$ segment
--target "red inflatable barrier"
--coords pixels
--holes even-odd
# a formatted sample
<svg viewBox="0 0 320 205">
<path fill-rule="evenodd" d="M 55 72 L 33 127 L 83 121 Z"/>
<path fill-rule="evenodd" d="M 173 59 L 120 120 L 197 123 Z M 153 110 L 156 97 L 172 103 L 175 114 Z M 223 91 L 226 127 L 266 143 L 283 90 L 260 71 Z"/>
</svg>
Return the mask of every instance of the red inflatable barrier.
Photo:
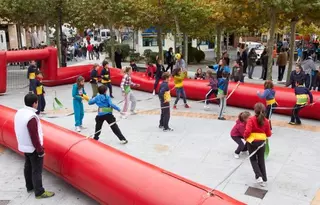
<svg viewBox="0 0 320 205">
<path fill-rule="evenodd" d="M 169 205 L 173 204 L 182 205 L 242 205 L 244 204 L 218 191 L 214 191 L 212 196 L 208 195 L 209 188 L 173 174 L 157 167 L 126 154 L 111 147 L 91 139 L 86 139 L 81 135 L 42 120 L 44 135 L 44 145 L 46 153 L 44 165 L 47 170 L 62 178 L 83 192 L 102 204 L 123 205 Z M 15 110 L 2 106 L 0 106 L 0 138 L 0 143 L 21 154 L 17 149 L 17 142 L 14 130 L 14 121 Z"/>
</svg>

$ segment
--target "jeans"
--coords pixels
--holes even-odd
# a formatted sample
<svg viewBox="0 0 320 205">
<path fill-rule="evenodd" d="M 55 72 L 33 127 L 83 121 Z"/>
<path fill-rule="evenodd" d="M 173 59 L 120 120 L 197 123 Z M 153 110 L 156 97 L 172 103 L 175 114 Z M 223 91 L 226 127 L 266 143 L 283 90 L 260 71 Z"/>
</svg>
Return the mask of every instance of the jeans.
<svg viewBox="0 0 320 205">
<path fill-rule="evenodd" d="M 249 78 L 253 78 L 252 77 L 254 71 L 255 65 L 254 64 L 250 64 L 249 67 L 249 68 L 248 74 Z"/>
<path fill-rule="evenodd" d="M 96 83 L 91 83 L 92 91 L 93 93 L 92 98 L 96 96 L 98 93 L 98 84 Z"/>
<path fill-rule="evenodd" d="M 36 80 L 34 79 L 30 79 L 29 82 L 29 92 L 34 92 L 32 93 L 36 94 L 36 86 L 37 88 L 36 84 Z"/>
<path fill-rule="evenodd" d="M 127 112 L 128 108 L 129 101 L 131 101 L 131 111 L 134 111 L 136 106 L 136 100 L 135 96 L 134 96 L 132 91 L 128 92 L 130 93 L 125 94 L 124 106 L 123 107 L 123 112 Z"/>
<path fill-rule="evenodd" d="M 42 95 L 38 95 L 38 106 L 37 110 L 39 110 L 35 113 L 39 115 L 41 111 L 42 112 L 43 112 L 45 108 L 46 104 L 46 103 L 43 93 Z"/>
<path fill-rule="evenodd" d="M 284 74 L 286 66 L 285 65 L 283 66 L 278 66 L 278 81 L 282 81 L 283 79 Z"/>
<path fill-rule="evenodd" d="M 238 145 L 237 149 L 235 150 L 235 154 L 240 154 L 240 152 L 244 152 L 248 150 L 247 147 L 247 143 L 244 144 L 242 139 L 244 138 L 241 136 L 231 136 L 232 138 Z"/>
<path fill-rule="evenodd" d="M 91 51 L 89 53 L 89 60 L 94 60 L 94 53 L 95 52 Z"/>
<path fill-rule="evenodd" d="M 154 89 L 155 91 L 157 89 L 160 79 L 161 78 L 156 76 L 155 78 Z"/>
<path fill-rule="evenodd" d="M 224 110 L 225 112 L 226 104 L 226 97 L 225 96 L 221 98 L 220 99 L 220 109 L 219 118 L 222 118 L 223 116 Z"/>
<path fill-rule="evenodd" d="M 114 96 L 112 94 L 112 85 L 110 81 L 109 83 L 105 83 L 102 85 L 107 86 L 105 87 L 110 90 L 109 91 L 110 96 Z"/>
<path fill-rule="evenodd" d="M 170 103 L 168 102 L 164 103 L 161 103 L 161 113 L 159 125 L 164 127 L 164 129 L 169 129 L 170 112 Z"/>
<path fill-rule="evenodd" d="M 214 95 L 217 96 L 218 90 L 209 89 L 211 90 L 206 94 L 205 99 L 205 104 L 208 105 L 209 103 L 209 98 L 212 94 L 216 94 Z"/>
<path fill-rule="evenodd" d="M 41 196 L 45 191 L 42 184 L 42 177 L 43 161 L 43 157 L 39 157 L 36 151 L 32 152 L 34 153 L 25 153 L 24 177 L 25 177 L 26 185 L 27 190 L 32 190 L 34 189 L 35 196 Z"/>
<path fill-rule="evenodd" d="M 299 115 L 300 110 L 302 109 L 304 105 L 298 105 L 296 104 L 293 109 L 292 112 L 291 118 L 291 122 L 298 123 L 296 124 L 301 124 L 301 121 Z"/>
<path fill-rule="evenodd" d="M 104 122 L 106 120 L 109 125 L 112 124 L 110 127 L 115 135 L 120 139 L 118 140 L 126 140 L 126 139 L 121 132 L 117 124 L 115 123 L 116 121 L 115 116 L 114 118 L 113 114 L 107 114 L 100 116 L 96 116 L 95 121 L 96 121 L 95 132 L 96 132 L 94 138 L 96 140 L 98 140 L 101 133 L 101 129 Z"/>
<path fill-rule="evenodd" d="M 310 74 L 306 74 L 306 79 L 305 86 L 310 90 L 311 90 L 312 84 L 312 75 Z"/>
<path fill-rule="evenodd" d="M 266 170 L 265 163 L 264 152 L 265 154 L 265 145 L 257 151 L 254 155 L 250 157 L 250 161 L 254 172 L 255 174 L 255 178 L 258 179 L 259 177 L 263 177 L 262 178 L 265 183 L 267 180 Z M 249 142 L 247 145 L 250 155 L 260 146 L 265 142 L 263 141 L 254 141 L 250 144 Z"/>
<path fill-rule="evenodd" d="M 320 71 L 315 71 L 315 73 L 312 77 L 312 81 L 313 83 L 312 84 L 313 90 L 316 90 L 317 87 L 319 92 L 320 90 L 320 77 L 318 76 L 318 72 Z"/>
<path fill-rule="evenodd" d="M 187 103 L 185 90 L 184 89 L 183 87 L 179 88 L 176 88 L 176 95 L 177 95 L 174 105 L 177 105 L 178 102 L 178 100 L 179 102 L 181 95 L 185 104 Z"/>
</svg>

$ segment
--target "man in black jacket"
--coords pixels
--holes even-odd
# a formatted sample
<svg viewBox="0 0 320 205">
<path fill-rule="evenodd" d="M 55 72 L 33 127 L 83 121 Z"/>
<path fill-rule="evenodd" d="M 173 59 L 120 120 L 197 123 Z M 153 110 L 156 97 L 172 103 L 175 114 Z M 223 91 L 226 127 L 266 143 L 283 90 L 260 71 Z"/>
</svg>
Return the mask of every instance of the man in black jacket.
<svg viewBox="0 0 320 205">
<path fill-rule="evenodd" d="M 173 49 L 174 48 L 170 47 L 168 52 L 166 54 L 166 62 L 168 65 L 166 69 L 166 73 L 170 68 L 171 74 L 173 69 L 174 63 Z"/>
</svg>

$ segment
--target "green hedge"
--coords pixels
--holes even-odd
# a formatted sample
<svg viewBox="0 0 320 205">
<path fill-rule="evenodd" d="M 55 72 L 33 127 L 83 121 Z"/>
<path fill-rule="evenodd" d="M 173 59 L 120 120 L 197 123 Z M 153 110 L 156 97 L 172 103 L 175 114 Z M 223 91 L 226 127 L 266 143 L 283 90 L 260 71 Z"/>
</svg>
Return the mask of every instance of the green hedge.
<svg viewBox="0 0 320 205">
<path fill-rule="evenodd" d="M 205 53 L 201 50 L 200 50 L 196 49 L 198 50 L 194 53 L 194 57 L 197 63 L 199 63 L 203 60 L 205 60 Z"/>
<path fill-rule="evenodd" d="M 127 59 L 127 57 L 129 57 L 131 50 L 129 45 L 127 44 L 115 44 L 115 52 L 118 49 L 120 49 L 122 54 L 122 59 L 123 61 Z M 109 55 L 110 57 L 111 55 L 111 45 L 109 44 L 104 44 L 104 49 Z"/>
</svg>

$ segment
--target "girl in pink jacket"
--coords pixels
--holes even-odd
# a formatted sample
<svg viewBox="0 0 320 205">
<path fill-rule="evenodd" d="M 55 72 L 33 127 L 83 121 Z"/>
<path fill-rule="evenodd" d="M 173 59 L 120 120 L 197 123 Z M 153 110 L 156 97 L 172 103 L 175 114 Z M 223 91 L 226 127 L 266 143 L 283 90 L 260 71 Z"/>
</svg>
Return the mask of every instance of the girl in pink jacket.
<svg viewBox="0 0 320 205">
<path fill-rule="evenodd" d="M 240 155 L 239 157 L 240 152 L 247 152 L 247 144 L 244 144 L 243 139 L 243 135 L 246 127 L 246 123 L 251 114 L 247 111 L 246 111 L 239 114 L 238 119 L 235 124 L 231 131 L 231 137 L 238 145 L 237 149 L 235 151 L 234 157 L 237 159 L 239 159 Z"/>
</svg>

